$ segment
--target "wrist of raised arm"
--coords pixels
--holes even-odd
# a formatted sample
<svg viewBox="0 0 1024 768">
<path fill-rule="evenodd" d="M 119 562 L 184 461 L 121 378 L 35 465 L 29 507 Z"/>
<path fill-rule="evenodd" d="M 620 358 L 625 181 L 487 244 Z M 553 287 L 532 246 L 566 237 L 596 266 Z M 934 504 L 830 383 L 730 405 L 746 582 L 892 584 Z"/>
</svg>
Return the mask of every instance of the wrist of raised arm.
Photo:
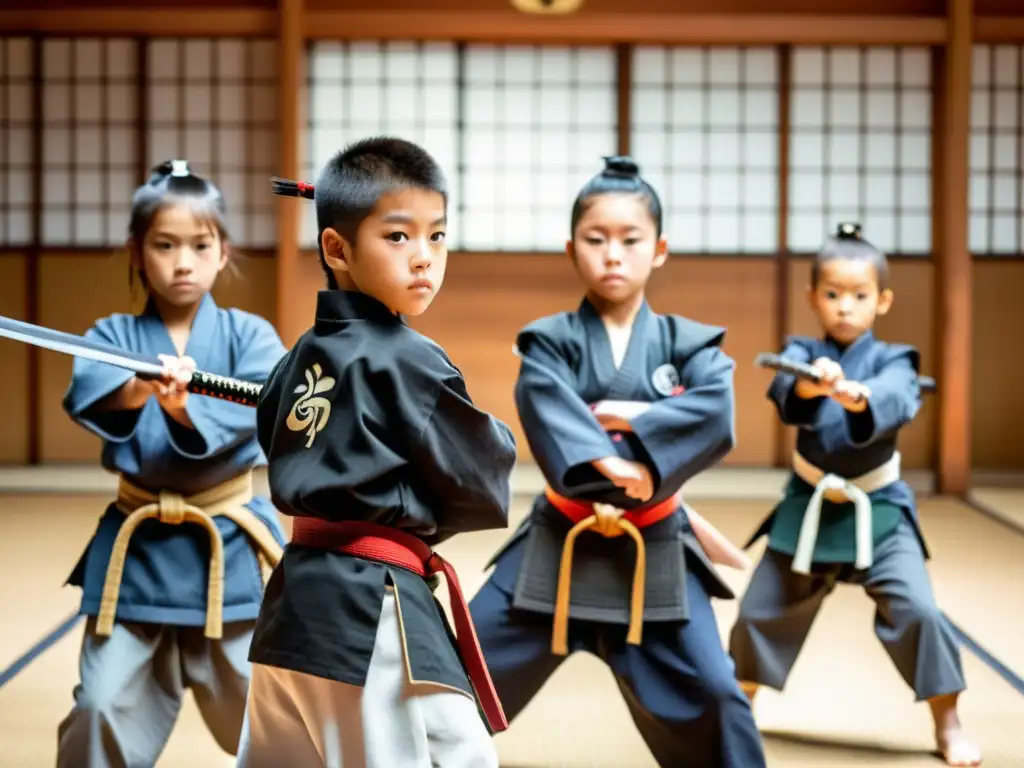
<svg viewBox="0 0 1024 768">
<path fill-rule="evenodd" d="M 153 392 L 147 383 L 133 377 L 126 382 L 113 396 L 111 406 L 120 410 L 138 410 L 143 406 Z"/>
<path fill-rule="evenodd" d="M 793 387 L 793 392 L 799 399 L 809 400 L 821 397 L 822 395 L 819 385 L 813 383 L 805 380 L 798 380 Z"/>
</svg>

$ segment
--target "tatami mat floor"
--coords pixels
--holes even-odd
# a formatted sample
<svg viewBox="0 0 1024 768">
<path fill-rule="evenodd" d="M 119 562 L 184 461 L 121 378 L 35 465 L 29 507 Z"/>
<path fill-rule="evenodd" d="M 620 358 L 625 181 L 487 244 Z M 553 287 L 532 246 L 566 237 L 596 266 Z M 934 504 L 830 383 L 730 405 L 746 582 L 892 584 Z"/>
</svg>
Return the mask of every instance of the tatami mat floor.
<svg viewBox="0 0 1024 768">
<path fill-rule="evenodd" d="M 872 633 L 872 604 L 855 588 L 840 588 L 825 606 L 784 695 L 764 692 L 756 708 L 773 768 L 812 766 L 935 766 L 927 708 L 914 702 Z M 0 535 L 8 544 L 0 569 L 0 611 L 4 617 L 0 640 L 0 669 L 4 668 L 75 609 L 78 591 L 61 587 L 107 499 L 104 493 L 10 494 L 0 496 Z M 1020 578 L 1024 536 L 1007 535 L 1007 529 L 966 505 L 946 499 L 924 499 L 921 513 L 933 555 L 931 573 L 941 606 L 959 626 L 1023 677 L 1024 581 Z M 594 658 L 581 654 L 570 659 L 498 743 L 504 767 L 517 768 L 645 768 L 654 765 L 620 701 L 612 679 Z M 56 748 L 56 728 L 70 706 L 81 633 L 80 625 L 0 690 L 0 767 L 52 766 Z M 986 751 L 986 766 L 1013 768 L 1024 766 L 1024 744 L 1018 739 L 1024 720 L 1024 697 L 966 650 L 963 656 L 970 689 L 963 699 L 963 717 Z M 232 766 L 234 760 L 220 752 L 207 732 L 189 698 L 159 767 Z M 758 500 L 701 499 L 697 507 L 735 541 L 742 541 L 766 510 L 779 485 L 762 477 Z M 445 545 L 445 554 L 455 562 L 467 592 L 476 592 L 483 580 L 482 565 L 506 534 L 498 531 L 461 537 Z M 735 602 L 718 602 L 716 611 L 724 639 L 736 614 Z M 726 571 L 726 578 L 739 591 L 747 575 Z M 515 518 L 525 513 L 529 500 L 518 499 Z"/>
<path fill-rule="evenodd" d="M 1013 488 L 980 487 L 972 490 L 969 495 L 970 501 L 982 507 L 989 513 L 1016 528 L 1024 534 L 1024 489 Z"/>
</svg>

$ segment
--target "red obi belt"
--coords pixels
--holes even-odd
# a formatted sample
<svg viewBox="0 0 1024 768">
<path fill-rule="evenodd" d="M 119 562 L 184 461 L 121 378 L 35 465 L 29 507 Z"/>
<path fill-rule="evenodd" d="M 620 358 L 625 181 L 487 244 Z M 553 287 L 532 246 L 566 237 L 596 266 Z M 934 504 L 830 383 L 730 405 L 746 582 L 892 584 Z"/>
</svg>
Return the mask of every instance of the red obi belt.
<svg viewBox="0 0 1024 768">
<path fill-rule="evenodd" d="M 314 518 L 299 517 L 294 520 L 291 542 L 298 545 L 328 549 L 367 560 L 399 567 L 425 578 L 434 574 L 443 573 L 447 582 L 456 635 L 456 644 L 489 726 L 494 733 L 507 730 L 508 723 L 490 675 L 454 568 L 419 538 L 393 528 L 365 522 L 332 523 Z"/>
</svg>

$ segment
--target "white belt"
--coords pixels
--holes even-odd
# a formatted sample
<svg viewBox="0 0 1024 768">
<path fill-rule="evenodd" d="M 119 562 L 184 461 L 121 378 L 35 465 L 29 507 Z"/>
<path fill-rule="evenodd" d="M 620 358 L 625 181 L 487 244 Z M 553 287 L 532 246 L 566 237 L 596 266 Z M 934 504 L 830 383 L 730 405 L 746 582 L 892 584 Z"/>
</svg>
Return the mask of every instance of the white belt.
<svg viewBox="0 0 1024 768">
<path fill-rule="evenodd" d="M 796 475 L 815 489 L 805 511 L 793 559 L 792 571 L 809 575 L 819 529 L 822 502 L 826 492 L 836 492 L 855 504 L 856 559 L 855 564 L 858 569 L 867 569 L 873 564 L 872 509 L 868 494 L 891 485 L 900 479 L 901 455 L 897 452 L 884 464 L 856 478 L 849 479 L 827 473 L 813 465 L 795 451 L 793 457 L 793 469 Z"/>
</svg>

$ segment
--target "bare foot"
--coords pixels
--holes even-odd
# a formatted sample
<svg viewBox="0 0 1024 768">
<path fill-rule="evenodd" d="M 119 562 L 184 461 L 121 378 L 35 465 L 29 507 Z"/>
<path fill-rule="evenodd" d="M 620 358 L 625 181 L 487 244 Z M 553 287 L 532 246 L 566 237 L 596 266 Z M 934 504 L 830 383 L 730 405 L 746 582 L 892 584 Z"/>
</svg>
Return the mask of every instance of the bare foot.
<svg viewBox="0 0 1024 768">
<path fill-rule="evenodd" d="M 937 733 L 936 738 L 938 747 L 947 765 L 954 766 L 979 766 L 982 762 L 982 756 L 980 750 L 969 738 L 962 728 L 958 727 Z"/>
<path fill-rule="evenodd" d="M 983 759 L 980 750 L 966 734 L 959 720 L 957 709 L 958 694 L 950 694 L 936 697 L 929 700 L 934 720 L 937 746 L 948 766 L 979 766 Z"/>
<path fill-rule="evenodd" d="M 741 689 L 751 702 L 752 703 L 760 687 L 758 683 L 744 681 L 740 681 L 740 685 Z"/>
</svg>

